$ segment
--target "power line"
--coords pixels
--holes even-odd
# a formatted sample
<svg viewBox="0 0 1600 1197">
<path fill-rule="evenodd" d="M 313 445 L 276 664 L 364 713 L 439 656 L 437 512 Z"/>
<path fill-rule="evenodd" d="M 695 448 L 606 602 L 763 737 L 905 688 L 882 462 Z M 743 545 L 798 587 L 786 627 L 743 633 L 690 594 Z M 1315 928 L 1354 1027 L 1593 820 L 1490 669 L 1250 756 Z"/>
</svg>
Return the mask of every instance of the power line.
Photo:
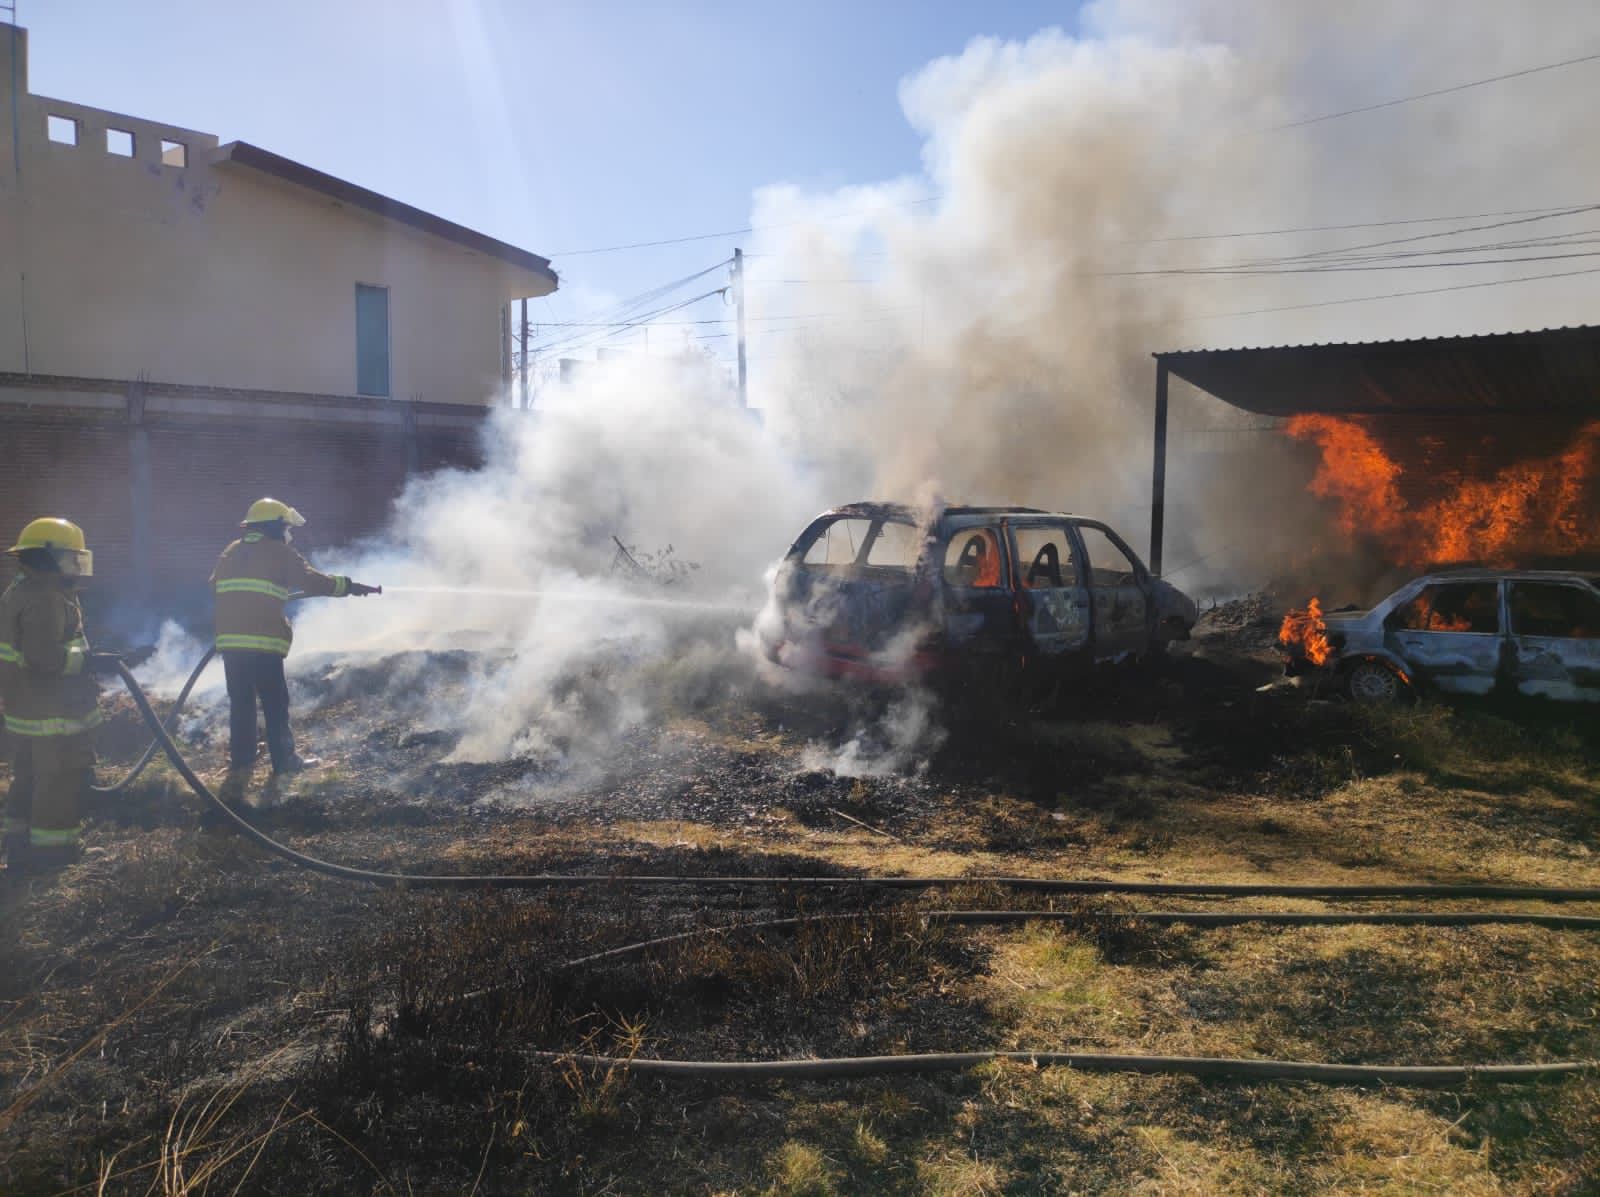
<svg viewBox="0 0 1600 1197">
<path fill-rule="evenodd" d="M 1181 235 L 1123 241 L 1119 244 L 1154 244 L 1185 241 L 1238 239 L 1332 231 L 1347 231 L 1361 229 L 1449 222 L 1526 215 L 1532 213 L 1553 213 L 1566 211 L 1571 205 L 1556 206 L 1419 218 L 1392 219 L 1376 221 L 1341 224 L 1279 228 L 1263 230 Z"/>
<path fill-rule="evenodd" d="M 550 258 L 582 256 L 680 244 L 749 234 L 755 231 L 753 227 L 746 226 L 737 229 L 665 239 L 551 253 Z"/>
<path fill-rule="evenodd" d="M 1274 127 L 1274 131 L 1286 130 L 1341 118 L 1347 116 L 1374 111 L 1482 86 L 1498 82 L 1593 61 L 1600 60 L 1600 52 L 1579 57 L 1529 68 L 1426 92 L 1295 121 Z"/>
<path fill-rule="evenodd" d="M 1470 233 L 1530 223 L 1600 210 L 1600 205 L 1589 204 L 1562 209 L 1541 210 L 1540 214 L 1486 224 L 1385 240 L 1365 244 L 1311 252 L 1277 260 L 1285 261 L 1319 257 L 1328 257 L 1360 251 L 1427 240 L 1453 237 Z"/>
<path fill-rule="evenodd" d="M 1191 320 L 1204 320 L 1257 315 L 1398 298 L 1421 296 L 1519 283 L 1600 273 L 1600 266 L 1581 269 L 1450 285 L 1442 287 L 1402 291 L 1249 310 L 1186 316 L 1160 323 L 1181 323 Z"/>
<path fill-rule="evenodd" d="M 631 321 L 646 319 L 667 309 L 661 309 L 639 316 L 638 308 L 662 298 L 688 283 L 712 273 L 728 264 L 729 259 L 724 259 L 704 269 L 657 286 L 623 301 L 583 315 L 594 319 L 554 322 L 547 323 L 542 327 L 594 327 L 613 328 L 625 326 Z M 542 352 L 561 347 L 568 341 L 581 338 L 581 333 L 574 337 L 558 337 L 549 341 L 523 346 L 523 352 Z"/>
<path fill-rule="evenodd" d="M 624 331 L 652 323 L 655 317 L 677 311 L 715 295 L 723 295 L 727 288 L 716 288 L 693 297 L 644 313 L 629 321 L 610 326 L 611 331 L 594 336 L 587 334 L 578 334 L 531 347 L 538 352 L 547 352 L 558 348 L 570 352 L 599 344 Z"/>
<path fill-rule="evenodd" d="M 1512 264 L 1600 256 L 1600 251 L 1579 251 L 1581 252 L 1513 257 L 1426 262 L 1404 262 L 1247 268 L 1193 268 L 1103 272 L 1098 277 L 1201 276 L 1208 277 L 1251 277 L 1325 273 L 1388 271 Z"/>
<path fill-rule="evenodd" d="M 549 259 L 600 254 L 689 243 L 750 234 L 769 230 L 801 226 L 812 221 L 790 221 L 757 226 L 746 226 L 735 229 L 670 238 L 551 253 Z M 886 207 L 912 207 L 935 202 L 942 194 L 937 192 L 923 198 L 880 205 L 859 207 L 817 218 L 822 221 L 832 221 Z"/>
<path fill-rule="evenodd" d="M 1599 52 L 1412 95 L 1298 120 L 1274 127 L 1274 131 L 1288 130 L 1437 97 L 1504 81 L 1599 60 Z M 584 256 L 667 246 L 738 236 L 808 222 L 787 222 L 778 225 L 748 226 L 715 232 L 550 253 L 549 258 Z M 1322 227 L 1317 229 L 1275 230 L 1259 233 L 1223 234 L 1209 236 L 1227 237 L 1273 235 L 1285 232 L 1326 231 L 1336 228 L 1377 227 L 1384 224 L 1409 223 L 1404 221 L 1395 221 Z M 926 197 L 893 206 L 914 206 L 933 202 L 940 198 L 940 192 Z M 1185 237 L 1157 238 L 1152 241 L 1202 239 L 1208 235 L 1192 235 Z M 837 219 L 855 212 L 847 212 L 823 219 Z M 1434 221 L 1454 218 L 1427 218 Z"/>
</svg>

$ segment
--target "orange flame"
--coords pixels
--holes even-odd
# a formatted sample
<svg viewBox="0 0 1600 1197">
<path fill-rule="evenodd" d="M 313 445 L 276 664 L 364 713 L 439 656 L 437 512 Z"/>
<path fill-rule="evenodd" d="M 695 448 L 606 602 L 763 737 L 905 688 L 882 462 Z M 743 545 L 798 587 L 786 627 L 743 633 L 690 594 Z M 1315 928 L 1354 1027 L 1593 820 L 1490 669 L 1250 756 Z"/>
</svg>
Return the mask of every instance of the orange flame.
<svg viewBox="0 0 1600 1197">
<path fill-rule="evenodd" d="M 1297 655 L 1303 656 L 1314 665 L 1324 665 L 1333 651 L 1326 635 L 1326 625 L 1319 599 L 1313 596 L 1305 609 L 1291 609 L 1286 613 L 1278 635 L 1278 641 Z"/>
<path fill-rule="evenodd" d="M 1348 541 L 1361 537 L 1378 540 L 1396 563 L 1417 566 L 1434 562 L 1473 561 L 1499 566 L 1514 565 L 1519 557 L 1600 550 L 1600 521 L 1595 518 L 1592 495 L 1596 461 L 1600 453 L 1600 420 L 1587 423 L 1564 452 L 1507 466 L 1490 479 L 1463 479 L 1442 496 L 1419 506 L 1410 506 L 1400 492 L 1402 469 L 1360 420 L 1322 415 L 1293 416 L 1286 428 L 1289 436 L 1318 443 L 1323 455 L 1308 490 L 1338 504 L 1338 524 Z"/>
</svg>

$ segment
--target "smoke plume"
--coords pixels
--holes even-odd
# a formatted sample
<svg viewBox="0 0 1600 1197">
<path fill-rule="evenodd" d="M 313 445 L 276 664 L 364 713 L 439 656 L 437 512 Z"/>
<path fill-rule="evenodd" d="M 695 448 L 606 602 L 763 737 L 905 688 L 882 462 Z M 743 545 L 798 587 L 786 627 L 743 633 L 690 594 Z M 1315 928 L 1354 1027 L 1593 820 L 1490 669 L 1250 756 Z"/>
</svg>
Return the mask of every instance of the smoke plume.
<svg viewBox="0 0 1600 1197">
<path fill-rule="evenodd" d="M 1152 350 L 1501 330 L 1600 317 L 1590 280 L 1573 277 L 1369 302 L 1364 297 L 1540 273 L 1536 266 L 1289 273 L 1301 255 L 1463 226 L 1431 224 L 1337 230 L 1329 226 L 1597 202 L 1600 160 L 1592 151 L 1592 77 L 1583 66 L 1325 122 L 1307 118 L 1556 61 L 1600 40 L 1600 8 L 1552 1 L 1533 13 L 1475 0 L 1440 9 L 1418 4 L 1104 0 L 1084 6 L 1076 33 L 1049 29 L 1022 43 L 981 38 L 902 81 L 901 107 L 924 141 L 922 174 L 823 192 L 779 181 L 755 195 L 749 280 L 755 419 L 735 405 L 723 369 L 697 355 L 604 363 L 575 382 L 544 388 L 535 413 L 503 411 L 490 423 L 482 471 L 443 473 L 409 486 L 382 541 L 324 563 L 391 588 L 383 599 L 322 605 L 300 622 L 301 651 L 376 654 L 467 646 L 484 661 L 433 715 L 469 760 L 533 752 L 599 724 L 608 732 L 644 717 L 644 663 L 691 654 L 703 669 L 748 675 L 725 618 L 668 599 L 755 611 L 764 571 L 816 510 L 855 498 L 1023 504 L 1103 517 L 1141 546 L 1148 524 Z M 1175 390 L 1166 559 L 1189 589 L 1251 586 L 1325 513 L 1304 490 L 1308 467 L 1281 436 L 1254 438 L 1247 420 Z M 642 589 L 610 573 L 615 537 L 702 567 L 675 587 Z M 600 714 L 571 698 L 571 678 L 602 675 L 619 697 Z M 890 723 L 918 741 L 922 708 L 912 701 Z M 867 772 L 858 749 L 842 748 L 838 767 Z M 1225 266 L 1272 273 L 1188 273 Z"/>
</svg>

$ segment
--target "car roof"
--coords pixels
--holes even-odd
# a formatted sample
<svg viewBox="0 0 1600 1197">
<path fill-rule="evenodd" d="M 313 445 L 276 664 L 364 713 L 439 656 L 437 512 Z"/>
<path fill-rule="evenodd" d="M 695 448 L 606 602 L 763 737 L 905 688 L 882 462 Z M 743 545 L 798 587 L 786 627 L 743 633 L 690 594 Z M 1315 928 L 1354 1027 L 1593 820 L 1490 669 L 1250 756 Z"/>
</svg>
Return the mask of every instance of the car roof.
<svg viewBox="0 0 1600 1197">
<path fill-rule="evenodd" d="M 860 501 L 833 508 L 816 518 L 846 517 L 894 519 L 898 521 L 916 523 L 925 511 L 906 504 L 875 501 Z M 976 517 L 1060 515 L 1064 518 L 1079 518 L 1028 507 L 1014 506 L 950 505 L 939 510 L 940 520 L 962 519 Z"/>
<path fill-rule="evenodd" d="M 1588 569 L 1493 569 L 1481 567 L 1460 567 L 1438 570 L 1422 575 L 1412 581 L 1440 582 L 1455 581 L 1491 581 L 1508 580 L 1553 581 L 1579 579 L 1594 585 L 1600 585 L 1600 572 Z"/>
</svg>

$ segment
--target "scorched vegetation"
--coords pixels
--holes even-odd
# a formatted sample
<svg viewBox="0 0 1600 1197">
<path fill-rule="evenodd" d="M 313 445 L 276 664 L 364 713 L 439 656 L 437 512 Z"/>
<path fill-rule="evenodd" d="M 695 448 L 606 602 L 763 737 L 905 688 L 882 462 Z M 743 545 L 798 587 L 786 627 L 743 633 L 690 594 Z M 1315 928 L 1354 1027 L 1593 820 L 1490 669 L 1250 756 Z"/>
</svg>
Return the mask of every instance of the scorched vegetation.
<svg viewBox="0 0 1600 1197">
<path fill-rule="evenodd" d="M 494 764 L 441 762 L 452 745 L 370 699 L 359 677 L 309 687 L 305 737 L 331 750 L 332 767 L 284 792 L 252 791 L 252 818 L 287 843 L 332 859 L 410 868 L 603 873 L 613 883 L 529 893 L 378 891 L 305 875 L 196 829 L 192 803 L 162 770 L 92 819 L 90 857 L 57 880 L 5 895 L 0 1001 L 0 1188 L 9 1193 L 446 1192 L 925 1193 L 1592 1192 L 1600 1169 L 1600 1077 L 1527 1087 L 1345 1088 L 1079 1073 L 1003 1063 L 954 1074 L 808 1083 L 668 1081 L 576 1066 L 567 1052 L 735 1061 L 1010 1047 L 1422 1064 L 1600 1058 L 1600 934 L 1528 927 L 1160 927 L 1112 916 L 1135 909 L 1334 909 L 1309 901 L 1055 900 L 974 886 L 952 892 L 629 888 L 628 874 L 980 874 L 1343 883 L 1480 881 L 1598 886 L 1600 747 L 1579 714 L 1426 705 L 1373 711 L 1270 688 L 1275 614 L 1240 605 L 1203 618 L 1198 639 L 1158 680 L 1098 676 L 1045 712 L 948 718 L 938 748 L 897 774 L 851 777 L 806 766 L 847 742 L 870 745 L 879 696 L 782 694 L 750 678 L 714 687 L 663 676 L 661 714 L 626 725 L 601 762 L 565 770 L 548 751 Z M 583 961 L 608 949 L 677 932 L 794 915 L 818 917 L 795 930 L 686 937 L 639 954 Z M 1064 909 L 1066 921 L 960 928 L 923 919 L 933 908 Z M 123 714 L 111 724 L 107 758 L 130 760 L 142 738 Z M 189 738 L 197 759 L 217 762 L 204 719 Z"/>
</svg>

